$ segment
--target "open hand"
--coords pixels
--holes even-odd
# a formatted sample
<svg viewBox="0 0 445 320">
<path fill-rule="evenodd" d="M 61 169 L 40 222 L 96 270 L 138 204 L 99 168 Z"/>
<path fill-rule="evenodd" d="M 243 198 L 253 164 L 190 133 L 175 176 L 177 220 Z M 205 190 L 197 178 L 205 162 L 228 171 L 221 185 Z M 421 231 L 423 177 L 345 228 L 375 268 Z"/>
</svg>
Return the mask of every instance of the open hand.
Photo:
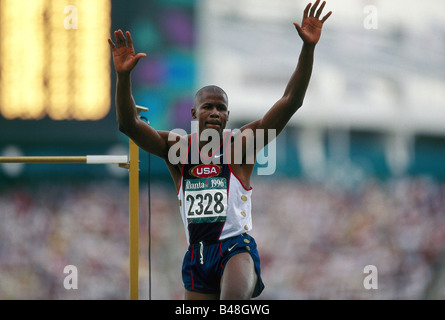
<svg viewBox="0 0 445 320">
<path fill-rule="evenodd" d="M 332 13 L 332 11 L 328 12 L 321 20 L 319 19 L 324 8 L 326 4 L 326 1 L 323 2 L 318 10 L 317 10 L 320 0 L 317 0 L 314 4 L 310 3 L 305 7 L 304 14 L 302 24 L 301 26 L 295 22 L 293 23 L 303 41 L 308 44 L 317 44 L 320 38 L 323 24 L 329 17 Z"/>
<path fill-rule="evenodd" d="M 128 41 L 126 39 L 122 31 L 118 30 L 114 32 L 116 42 L 116 46 L 113 42 L 109 37 L 108 42 L 112 50 L 114 66 L 117 73 L 129 73 L 135 67 L 141 57 L 146 57 L 146 53 L 141 53 L 135 54 L 132 38 L 130 32 L 127 31 L 126 34 Z"/>
</svg>

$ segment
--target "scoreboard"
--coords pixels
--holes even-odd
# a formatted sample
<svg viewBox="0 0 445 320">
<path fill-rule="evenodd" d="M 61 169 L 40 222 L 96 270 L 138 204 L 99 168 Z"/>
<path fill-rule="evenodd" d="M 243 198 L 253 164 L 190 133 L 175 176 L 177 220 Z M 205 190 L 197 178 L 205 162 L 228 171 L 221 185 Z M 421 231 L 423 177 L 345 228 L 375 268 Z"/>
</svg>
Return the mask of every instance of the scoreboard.
<svg viewBox="0 0 445 320">
<path fill-rule="evenodd" d="M 8 150 L 17 150 L 23 155 L 63 155 L 106 154 L 112 149 L 125 150 L 129 139 L 118 131 L 114 106 L 115 78 L 110 49 L 107 40 L 118 29 L 131 31 L 136 52 L 146 52 L 148 57 L 140 61 L 133 73 L 133 93 L 137 104 L 150 108 L 145 116 L 156 129 L 190 128 L 189 117 L 195 89 L 194 12 L 195 0 L 148 1 L 138 0 L 125 1 L 115 0 L 0 0 L 0 157 Z M 38 170 L 49 171 L 44 165 Z"/>
<path fill-rule="evenodd" d="M 23 1 L 3 1 L 1 2 L 0 19 L 0 56 L 1 76 L 0 113 L 6 119 L 38 120 L 47 117 L 53 120 L 99 120 L 104 118 L 110 110 L 110 76 L 109 51 L 107 43 L 102 40 L 108 36 L 111 23 L 111 4 L 110 0 L 82 1 L 49 1 L 43 0 Z M 68 5 L 73 2 L 77 5 Z"/>
</svg>

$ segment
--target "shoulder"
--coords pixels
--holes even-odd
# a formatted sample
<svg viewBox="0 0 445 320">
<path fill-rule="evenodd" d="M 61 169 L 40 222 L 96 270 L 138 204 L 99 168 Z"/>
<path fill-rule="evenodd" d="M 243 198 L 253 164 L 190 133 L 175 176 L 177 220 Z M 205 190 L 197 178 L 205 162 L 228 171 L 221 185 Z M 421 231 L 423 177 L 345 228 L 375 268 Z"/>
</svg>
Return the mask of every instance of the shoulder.
<svg viewBox="0 0 445 320">
<path fill-rule="evenodd" d="M 191 139 L 191 135 L 184 132 L 184 135 L 182 132 L 174 131 L 158 131 L 160 136 L 166 141 L 169 147 L 179 143 L 181 145 L 188 145 Z"/>
</svg>

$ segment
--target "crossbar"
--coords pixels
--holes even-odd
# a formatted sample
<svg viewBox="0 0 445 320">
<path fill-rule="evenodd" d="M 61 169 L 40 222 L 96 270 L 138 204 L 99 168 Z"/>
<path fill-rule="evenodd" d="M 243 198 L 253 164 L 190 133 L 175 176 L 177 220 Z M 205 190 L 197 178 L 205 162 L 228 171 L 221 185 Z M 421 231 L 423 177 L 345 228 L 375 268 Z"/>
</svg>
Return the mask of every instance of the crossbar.
<svg viewBox="0 0 445 320">
<path fill-rule="evenodd" d="M 130 300 L 138 300 L 138 285 L 139 277 L 138 273 L 139 263 L 139 249 L 138 245 L 139 233 L 139 220 L 138 222 L 139 208 L 138 204 L 139 198 L 139 154 L 139 150 L 136 144 L 130 139 L 130 151 L 131 162 L 127 155 L 98 155 L 76 156 L 27 156 L 5 157 L 0 157 L 0 163 L 74 163 L 97 164 L 119 164 L 119 166 L 129 169 L 129 184 L 130 210 L 129 214 L 130 224 L 130 228 L 129 232 L 130 236 Z"/>
<path fill-rule="evenodd" d="M 125 155 L 109 155 L 75 156 L 31 156 L 9 157 L 0 157 L 0 163 L 75 163 L 98 164 L 120 164 L 118 166 L 129 169 L 129 214 L 130 256 L 130 282 L 129 286 L 130 292 L 130 300 L 139 300 L 139 208 L 139 147 L 129 138 L 129 157 Z M 136 106 L 138 115 L 142 111 L 149 111 L 148 107 Z"/>
<path fill-rule="evenodd" d="M 0 163 L 75 163 L 98 164 L 128 164 L 128 156 L 124 155 L 88 155 L 86 156 L 30 156 L 8 157 L 0 157 Z"/>
</svg>

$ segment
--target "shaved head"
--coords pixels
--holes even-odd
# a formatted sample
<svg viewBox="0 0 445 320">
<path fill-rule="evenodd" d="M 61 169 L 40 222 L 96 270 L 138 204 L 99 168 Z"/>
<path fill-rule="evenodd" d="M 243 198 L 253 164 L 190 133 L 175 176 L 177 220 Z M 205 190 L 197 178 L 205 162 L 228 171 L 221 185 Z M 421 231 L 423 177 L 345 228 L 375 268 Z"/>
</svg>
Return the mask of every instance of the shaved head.
<svg viewBox="0 0 445 320">
<path fill-rule="evenodd" d="M 191 110 L 192 119 L 197 119 L 199 124 L 199 133 L 208 128 L 217 129 L 221 136 L 229 117 L 228 100 L 226 92 L 218 86 L 213 85 L 209 85 L 198 90 L 195 96 L 194 102 L 194 106 Z"/>
<path fill-rule="evenodd" d="M 196 93 L 194 101 L 194 106 L 195 108 L 199 106 L 201 98 L 204 93 L 209 93 L 220 94 L 224 96 L 226 100 L 227 101 L 228 101 L 228 97 L 225 91 L 221 88 L 215 85 L 209 85 L 202 88 Z"/>
</svg>

